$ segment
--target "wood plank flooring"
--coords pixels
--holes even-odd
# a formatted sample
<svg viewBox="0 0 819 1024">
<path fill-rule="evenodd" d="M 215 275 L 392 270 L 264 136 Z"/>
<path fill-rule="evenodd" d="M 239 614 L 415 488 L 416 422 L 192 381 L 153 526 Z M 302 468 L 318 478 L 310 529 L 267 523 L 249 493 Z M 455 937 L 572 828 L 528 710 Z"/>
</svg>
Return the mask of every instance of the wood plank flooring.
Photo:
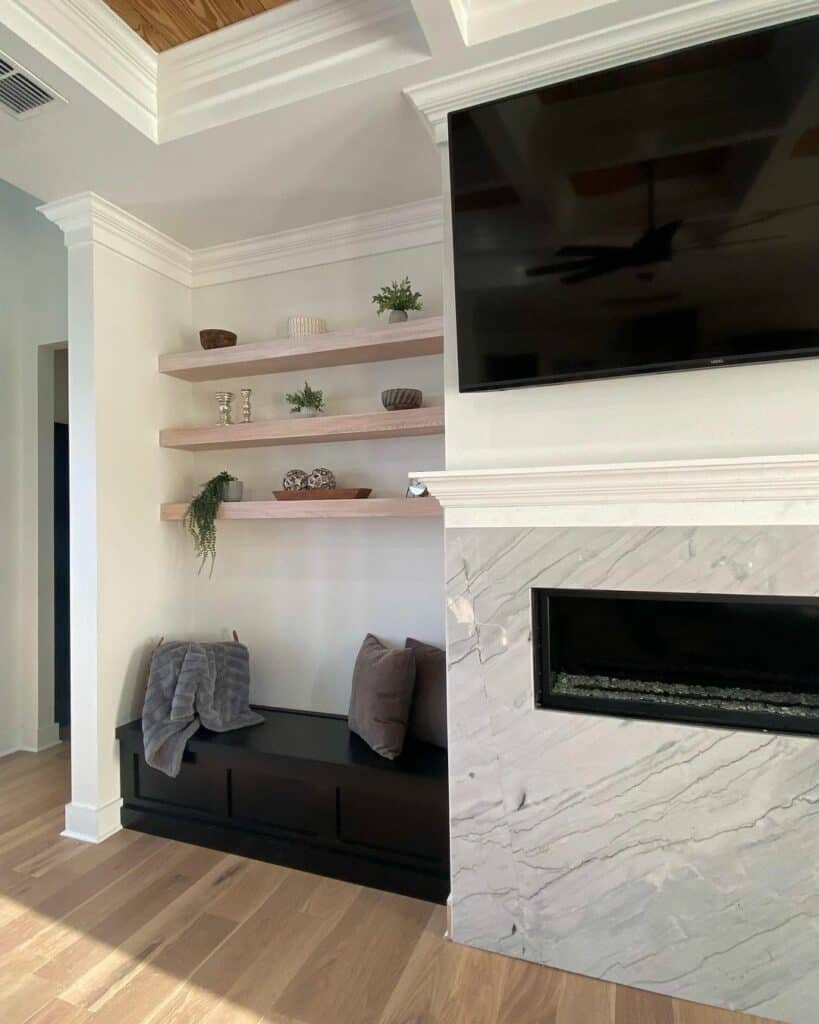
<svg viewBox="0 0 819 1024">
<path fill-rule="evenodd" d="M 444 939 L 445 911 L 441 907 L 291 870 L 136 833 L 122 832 L 96 847 L 59 837 L 68 796 L 68 750 L 62 746 L 39 755 L 17 754 L 0 760 L 0 1023 L 5 1024 L 754 1024 L 762 1020 L 654 995 L 459 946 Z"/>
</svg>

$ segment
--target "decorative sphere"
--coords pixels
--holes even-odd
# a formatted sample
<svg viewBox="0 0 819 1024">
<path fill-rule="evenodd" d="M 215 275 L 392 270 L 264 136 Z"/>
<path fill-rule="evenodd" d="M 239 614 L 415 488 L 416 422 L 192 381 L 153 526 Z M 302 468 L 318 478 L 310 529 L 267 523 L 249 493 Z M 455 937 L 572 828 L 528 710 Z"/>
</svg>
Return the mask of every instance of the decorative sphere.
<svg viewBox="0 0 819 1024">
<path fill-rule="evenodd" d="M 336 480 L 334 475 L 329 469 L 323 468 L 315 468 L 309 475 L 307 482 L 308 488 L 320 490 L 325 489 L 334 489 L 336 486 Z"/>
<path fill-rule="evenodd" d="M 283 489 L 287 491 L 297 491 L 307 489 L 309 477 L 306 471 L 299 469 L 290 469 L 285 475 L 282 482 Z"/>
</svg>

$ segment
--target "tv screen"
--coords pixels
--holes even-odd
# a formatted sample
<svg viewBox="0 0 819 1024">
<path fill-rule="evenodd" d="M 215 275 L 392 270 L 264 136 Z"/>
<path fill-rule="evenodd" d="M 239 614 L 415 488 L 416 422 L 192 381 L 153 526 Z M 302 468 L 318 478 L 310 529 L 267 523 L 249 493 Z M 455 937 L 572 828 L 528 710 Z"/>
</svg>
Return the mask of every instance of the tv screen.
<svg viewBox="0 0 819 1024">
<path fill-rule="evenodd" d="M 469 391 L 819 355 L 819 18 L 813 18 L 631 64 L 450 114 L 449 126 L 460 389 Z"/>
</svg>

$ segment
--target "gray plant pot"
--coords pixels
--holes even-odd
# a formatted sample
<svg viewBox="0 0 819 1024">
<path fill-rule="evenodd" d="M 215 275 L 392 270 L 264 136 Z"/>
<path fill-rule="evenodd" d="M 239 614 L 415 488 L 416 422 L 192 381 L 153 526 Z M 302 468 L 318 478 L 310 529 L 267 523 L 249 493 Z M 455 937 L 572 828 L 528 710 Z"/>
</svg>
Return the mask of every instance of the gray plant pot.
<svg viewBox="0 0 819 1024">
<path fill-rule="evenodd" d="M 226 502 L 238 502 L 242 500 L 243 496 L 243 482 L 238 480 L 228 482 L 224 488 L 222 500 Z"/>
<path fill-rule="evenodd" d="M 408 319 L 408 313 L 404 310 L 391 310 L 389 316 L 389 323 L 397 323 L 406 322 Z"/>
</svg>

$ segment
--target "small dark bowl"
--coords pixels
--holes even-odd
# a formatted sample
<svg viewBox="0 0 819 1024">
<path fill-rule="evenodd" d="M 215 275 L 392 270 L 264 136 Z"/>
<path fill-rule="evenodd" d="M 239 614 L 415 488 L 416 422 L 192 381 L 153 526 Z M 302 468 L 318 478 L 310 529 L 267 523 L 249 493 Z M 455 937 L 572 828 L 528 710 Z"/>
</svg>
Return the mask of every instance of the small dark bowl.
<svg viewBox="0 0 819 1024">
<path fill-rule="evenodd" d="M 422 403 L 422 391 L 417 389 L 407 388 L 392 388 L 382 392 L 381 397 L 384 408 L 390 411 L 405 410 L 419 408 Z"/>
<path fill-rule="evenodd" d="M 209 350 L 235 346 L 237 343 L 237 334 L 233 332 L 221 329 L 206 329 L 200 331 L 200 342 L 203 349 Z"/>
</svg>

